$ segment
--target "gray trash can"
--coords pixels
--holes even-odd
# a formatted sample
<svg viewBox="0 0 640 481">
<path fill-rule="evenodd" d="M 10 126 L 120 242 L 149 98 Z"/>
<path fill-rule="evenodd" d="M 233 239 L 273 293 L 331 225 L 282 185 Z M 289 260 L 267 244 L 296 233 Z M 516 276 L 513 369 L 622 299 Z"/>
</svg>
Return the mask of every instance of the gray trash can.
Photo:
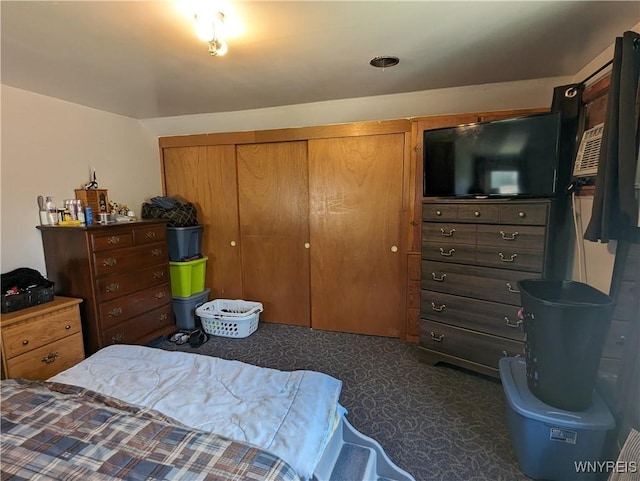
<svg viewBox="0 0 640 481">
<path fill-rule="evenodd" d="M 560 409 L 572 411 L 582 411 L 590 407 L 601 355 L 609 329 L 613 308 L 613 300 L 607 295 L 589 285 L 573 281 L 559 280 L 530 279 L 519 281 L 524 318 L 526 371 L 528 387 L 534 395 L 547 404 Z"/>
</svg>

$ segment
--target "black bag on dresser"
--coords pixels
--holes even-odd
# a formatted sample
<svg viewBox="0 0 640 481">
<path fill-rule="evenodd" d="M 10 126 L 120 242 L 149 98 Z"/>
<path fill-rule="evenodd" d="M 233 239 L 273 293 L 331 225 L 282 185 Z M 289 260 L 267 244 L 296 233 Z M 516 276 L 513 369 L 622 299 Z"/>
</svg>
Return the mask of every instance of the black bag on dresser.
<svg viewBox="0 0 640 481">
<path fill-rule="evenodd" d="M 197 214 L 197 209 L 191 202 L 184 202 L 172 197 L 154 197 L 148 202 L 143 202 L 141 214 L 142 219 L 164 219 L 168 220 L 167 227 L 189 227 L 198 225 Z"/>
<path fill-rule="evenodd" d="M 12 312 L 47 302 L 52 301 L 54 297 L 54 283 L 48 280 L 44 277 L 36 270 L 30 268 L 22 267 L 0 275 L 1 280 L 2 296 L 0 304 L 0 312 L 5 313 Z"/>
</svg>

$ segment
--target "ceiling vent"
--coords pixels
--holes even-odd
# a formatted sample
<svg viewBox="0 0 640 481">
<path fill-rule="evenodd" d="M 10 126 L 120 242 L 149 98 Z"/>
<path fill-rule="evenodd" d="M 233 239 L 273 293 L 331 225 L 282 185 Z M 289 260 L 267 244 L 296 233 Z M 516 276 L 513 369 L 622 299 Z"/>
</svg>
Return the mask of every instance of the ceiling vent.
<svg viewBox="0 0 640 481">
<path fill-rule="evenodd" d="M 584 132 L 577 154 L 573 172 L 573 177 L 583 177 L 594 176 L 597 174 L 600 149 L 604 123 L 602 123 Z"/>
</svg>

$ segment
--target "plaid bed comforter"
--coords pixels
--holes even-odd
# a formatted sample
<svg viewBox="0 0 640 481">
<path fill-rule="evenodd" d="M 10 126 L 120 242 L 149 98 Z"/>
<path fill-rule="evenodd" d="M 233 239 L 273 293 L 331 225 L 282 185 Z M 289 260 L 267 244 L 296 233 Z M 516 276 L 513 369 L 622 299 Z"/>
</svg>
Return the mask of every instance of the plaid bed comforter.
<svg viewBox="0 0 640 481">
<path fill-rule="evenodd" d="M 0 449 L 2 460 L 0 468 L 1 480 L 63 479 L 68 480 L 189 480 L 278 481 L 299 480 L 293 469 L 278 457 L 253 446 L 229 440 L 219 436 L 188 428 L 155 411 L 134 406 L 92 391 L 73 386 L 48 382 L 17 380 L 2 380 L 1 385 L 1 423 Z"/>
</svg>

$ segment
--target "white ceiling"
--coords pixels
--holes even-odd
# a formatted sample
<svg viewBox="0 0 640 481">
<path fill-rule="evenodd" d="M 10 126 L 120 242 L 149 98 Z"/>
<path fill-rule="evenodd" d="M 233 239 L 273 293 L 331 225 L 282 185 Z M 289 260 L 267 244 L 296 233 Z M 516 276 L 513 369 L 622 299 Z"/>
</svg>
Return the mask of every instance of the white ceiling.
<svg viewBox="0 0 640 481">
<path fill-rule="evenodd" d="M 639 1 L 443 1 L 231 1 L 245 29 L 245 35 L 229 40 L 229 53 L 223 57 L 210 57 L 206 44 L 196 38 L 188 20 L 178 14 L 173 1 L 1 1 L 1 83 L 118 114 L 141 119 L 189 114 L 223 112 L 330 100 L 575 74 L 614 42 L 616 36 L 640 22 Z M 377 55 L 394 55 L 400 58 L 399 66 L 382 70 L 371 67 L 368 60 Z"/>
</svg>

